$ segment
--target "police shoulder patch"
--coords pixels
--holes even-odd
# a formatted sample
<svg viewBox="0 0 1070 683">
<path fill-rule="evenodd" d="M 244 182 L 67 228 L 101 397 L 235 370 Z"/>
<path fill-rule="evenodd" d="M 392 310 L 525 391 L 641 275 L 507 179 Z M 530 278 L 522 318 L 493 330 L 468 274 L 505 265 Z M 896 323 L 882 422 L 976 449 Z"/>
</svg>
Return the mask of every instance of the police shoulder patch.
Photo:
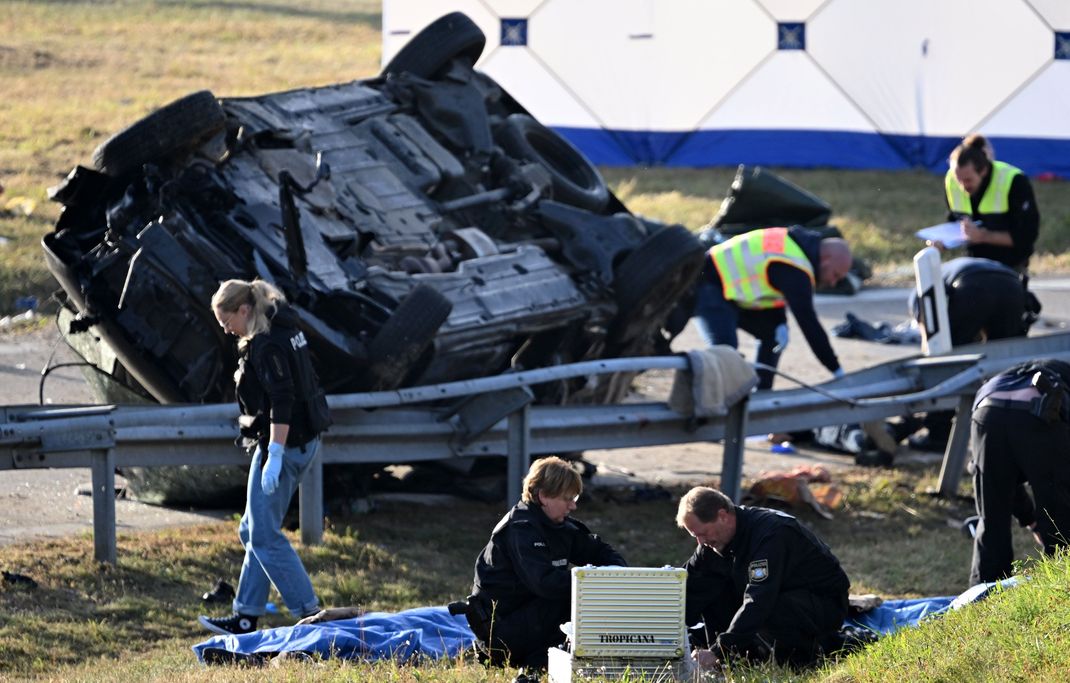
<svg viewBox="0 0 1070 683">
<path fill-rule="evenodd" d="M 750 562 L 748 569 L 748 577 L 750 582 L 758 583 L 763 581 L 768 578 L 769 574 L 768 561 L 765 559 Z"/>
</svg>

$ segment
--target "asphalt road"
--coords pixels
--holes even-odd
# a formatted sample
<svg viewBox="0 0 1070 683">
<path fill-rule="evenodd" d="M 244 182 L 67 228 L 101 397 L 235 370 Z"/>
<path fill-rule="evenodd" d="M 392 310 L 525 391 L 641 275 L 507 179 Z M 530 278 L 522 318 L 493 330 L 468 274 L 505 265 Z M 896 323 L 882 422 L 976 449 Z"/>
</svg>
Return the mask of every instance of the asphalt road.
<svg viewBox="0 0 1070 683">
<path fill-rule="evenodd" d="M 92 522 L 92 498 L 78 493 L 78 489 L 88 490 L 89 469 L 0 471 L 0 545 L 45 536 L 57 536 L 90 531 Z M 720 477 L 721 445 L 699 442 L 674 446 L 587 452 L 584 457 L 600 466 L 594 485 L 687 484 L 713 481 Z M 56 343 L 57 334 L 52 326 L 32 332 L 0 331 L 0 405 L 38 404 L 42 371 L 55 349 L 52 364 L 78 361 L 65 345 Z M 848 311 L 871 323 L 886 322 L 894 324 L 907 320 L 906 289 L 867 289 L 852 297 L 818 296 L 818 312 L 826 330 L 843 321 Z M 799 464 L 821 464 L 834 472 L 854 466 L 851 456 L 813 449 L 801 449 L 794 455 L 772 454 L 767 440 L 759 438 L 747 441 L 744 476 L 753 477 L 763 470 L 788 469 Z M 144 504 L 130 500 L 117 501 L 119 531 L 188 524 L 216 519 L 231 512 L 177 510 Z M 1070 318 L 1070 279 L 1034 279 L 1031 286 L 1044 304 L 1043 318 L 1032 333 L 1036 334 L 1064 329 Z M 918 347 L 883 345 L 852 339 L 833 339 L 833 344 L 847 372 L 918 353 Z M 93 402 L 78 367 L 65 367 L 49 374 L 43 388 L 44 403 L 54 405 Z M 799 330 L 792 324 L 791 340 L 780 367 L 805 382 L 819 382 L 827 379 L 828 373 L 813 357 Z M 665 398 L 671 385 L 670 373 L 645 373 L 636 380 L 636 400 Z M 702 345 L 691 325 L 672 344 L 679 352 Z M 897 458 L 939 462 L 939 455 L 903 452 Z M 753 358 L 753 342 L 743 333 L 740 348 Z M 775 387 L 790 387 L 789 381 L 778 377 Z"/>
</svg>

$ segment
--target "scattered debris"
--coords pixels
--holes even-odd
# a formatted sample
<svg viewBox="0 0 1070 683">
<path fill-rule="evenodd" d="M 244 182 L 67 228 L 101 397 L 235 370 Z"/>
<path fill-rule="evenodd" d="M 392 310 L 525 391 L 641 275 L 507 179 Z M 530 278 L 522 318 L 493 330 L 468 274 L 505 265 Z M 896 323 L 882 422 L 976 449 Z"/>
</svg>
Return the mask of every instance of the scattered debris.
<svg viewBox="0 0 1070 683">
<path fill-rule="evenodd" d="M 34 310 L 27 310 L 22 313 L 6 316 L 0 318 L 0 330 L 5 330 L 22 326 L 32 323 L 35 319 L 36 315 Z"/>
<path fill-rule="evenodd" d="M 29 216 L 33 214 L 36 208 L 36 201 L 30 198 L 23 196 L 11 196 L 3 205 L 3 212 L 8 214 L 15 215 L 20 214 L 24 216 Z"/>
<path fill-rule="evenodd" d="M 758 481 L 753 484 L 745 498 L 745 503 L 762 505 L 772 502 L 780 503 L 792 507 L 807 504 L 825 519 L 832 519 L 830 510 L 838 508 L 842 503 L 844 495 L 841 489 L 831 482 L 831 477 L 827 469 L 819 466 L 804 466 L 800 465 L 789 471 L 764 471 L 760 473 Z"/>
<path fill-rule="evenodd" d="M 885 344 L 897 344 L 912 345 L 919 344 L 921 340 L 921 334 L 917 321 L 911 320 L 892 325 L 886 322 L 880 322 L 875 325 L 863 320 L 851 312 L 845 314 L 846 321 L 833 327 L 831 331 L 834 336 L 841 338 L 853 338 Z"/>
<path fill-rule="evenodd" d="M 218 579 L 213 588 L 202 595 L 202 600 L 207 603 L 219 603 L 230 604 L 233 600 L 235 596 L 235 590 L 232 585 L 222 579 Z"/>
<path fill-rule="evenodd" d="M 2 574 L 3 583 L 12 586 L 32 590 L 38 588 L 38 583 L 33 579 L 25 575 L 4 570 Z"/>
</svg>

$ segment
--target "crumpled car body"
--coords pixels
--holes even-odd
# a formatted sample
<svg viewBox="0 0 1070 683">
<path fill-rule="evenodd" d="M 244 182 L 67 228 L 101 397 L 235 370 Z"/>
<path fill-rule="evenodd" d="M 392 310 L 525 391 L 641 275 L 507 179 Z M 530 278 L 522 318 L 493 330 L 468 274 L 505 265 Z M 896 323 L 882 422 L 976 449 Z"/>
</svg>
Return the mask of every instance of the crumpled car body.
<svg viewBox="0 0 1070 683">
<path fill-rule="evenodd" d="M 50 195 L 65 206 L 54 230 L 42 240 L 48 264 L 66 295 L 67 338 L 79 349 L 89 336 L 109 352 L 104 374 L 133 393 L 158 402 L 224 402 L 232 399 L 237 346 L 221 330 L 210 309 L 210 298 L 221 280 L 262 278 L 279 286 L 297 312 L 322 383 L 329 393 L 391 389 L 585 360 L 665 352 L 671 334 L 663 328 L 668 310 L 691 286 L 702 266 L 703 247 L 687 229 L 633 216 L 607 188 L 599 173 L 574 147 L 537 122 L 490 77 L 472 68 L 485 39 L 468 17 L 456 13 L 444 16 L 417 35 L 377 78 L 244 98 L 218 99 L 207 90 L 185 96 L 112 136 L 94 152 L 92 164 L 78 167 Z M 537 388 L 536 401 L 617 400 L 607 383 Z"/>
</svg>

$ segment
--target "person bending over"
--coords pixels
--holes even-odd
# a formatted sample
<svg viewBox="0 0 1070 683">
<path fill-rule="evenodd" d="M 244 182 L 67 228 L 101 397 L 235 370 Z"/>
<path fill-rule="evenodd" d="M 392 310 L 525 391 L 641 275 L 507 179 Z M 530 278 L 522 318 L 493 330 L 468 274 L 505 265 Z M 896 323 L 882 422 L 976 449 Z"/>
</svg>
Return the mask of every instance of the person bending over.
<svg viewBox="0 0 1070 683">
<path fill-rule="evenodd" d="M 1017 518 L 1021 526 L 1030 528 L 1047 555 L 1054 555 L 1057 548 L 1066 546 L 1070 537 L 1070 377 L 1070 364 L 1056 359 L 1043 359 L 1019 364 L 995 376 L 978 390 L 972 412 L 971 441 L 976 509 L 980 519 L 976 530 L 970 576 L 971 585 L 1008 578 L 1013 572 L 1012 516 Z"/>
<path fill-rule="evenodd" d="M 821 654 L 841 645 L 838 633 L 847 615 L 849 580 L 833 553 L 817 536 L 787 513 L 764 508 L 737 506 L 724 493 L 708 487 L 694 487 L 679 500 L 676 523 L 694 537 L 698 545 L 687 563 L 686 621 L 690 627 L 702 622 L 706 628 L 693 632 L 694 656 L 702 668 L 713 668 L 728 657 L 759 661 L 774 657 L 777 662 L 798 665 L 813 664 Z"/>
<path fill-rule="evenodd" d="M 835 376 L 843 375 L 839 361 L 817 316 L 813 300 L 814 291 L 818 284 L 833 286 L 847 274 L 852 264 L 851 252 L 845 240 L 833 237 L 823 238 L 817 232 L 800 227 L 756 229 L 736 236 L 710 248 L 706 265 L 696 288 L 694 315 L 700 335 L 708 346 L 723 345 L 738 348 L 738 327 L 758 338 L 757 362 L 775 369 L 788 340 L 786 310 L 790 309 L 816 357 Z M 759 389 L 770 389 L 773 383 L 773 370 L 758 368 Z"/>
</svg>

